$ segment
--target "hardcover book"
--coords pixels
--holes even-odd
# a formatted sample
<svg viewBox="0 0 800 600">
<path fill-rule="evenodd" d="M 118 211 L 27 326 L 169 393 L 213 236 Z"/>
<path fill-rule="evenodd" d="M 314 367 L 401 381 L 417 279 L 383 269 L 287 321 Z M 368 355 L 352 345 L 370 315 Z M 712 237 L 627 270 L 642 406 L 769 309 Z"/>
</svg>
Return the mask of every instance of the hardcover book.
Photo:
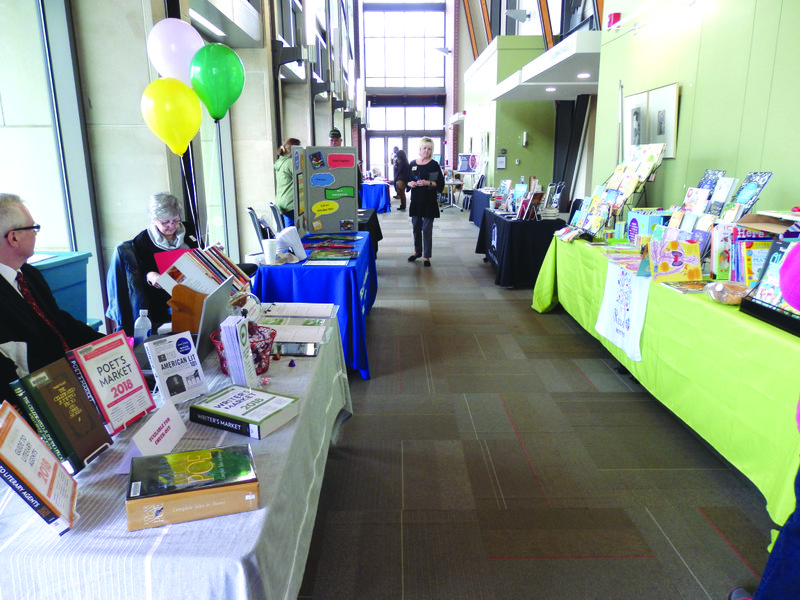
<svg viewBox="0 0 800 600">
<path fill-rule="evenodd" d="M 90 390 L 84 387 L 85 382 L 78 379 L 68 361 L 62 358 L 11 384 L 24 408 L 32 418 L 35 427 L 47 444 L 62 461 L 69 472 L 76 473 L 111 445 L 112 440 L 106 429 L 104 420 L 97 408 Z"/>
<path fill-rule="evenodd" d="M 276 394 L 262 390 L 232 385 L 193 403 L 190 407 L 190 421 L 203 424 L 248 436 L 260 440 L 292 420 L 299 412 L 300 402 L 298 398 Z"/>
<path fill-rule="evenodd" d="M 656 282 L 667 281 L 692 281 L 702 279 L 701 263 L 698 244 L 694 242 L 682 241 L 651 241 L 648 247 L 651 275 Z"/>
<path fill-rule="evenodd" d="M 160 391 L 163 398 L 168 399 L 175 403 L 180 403 L 209 392 L 199 357 L 190 333 L 188 331 L 144 342 L 144 347 Z"/>
<path fill-rule="evenodd" d="M 255 466 L 249 445 L 234 446 L 138 457 L 132 459 L 126 500 L 127 530 L 132 531 L 258 509 L 259 500 L 259 486 Z"/>
<path fill-rule="evenodd" d="M 0 478 L 19 496 L 49 525 L 60 535 L 70 529 L 78 517 L 76 512 L 77 490 L 77 482 L 60 464 L 56 457 L 22 417 L 14 409 L 8 402 L 4 401 L 0 407 Z"/>
<path fill-rule="evenodd" d="M 110 433 L 114 435 L 156 407 L 138 363 L 127 341 L 125 332 L 121 330 L 73 350 L 67 352 L 67 360 L 82 372 L 91 391 L 106 422 L 110 427 Z"/>
</svg>

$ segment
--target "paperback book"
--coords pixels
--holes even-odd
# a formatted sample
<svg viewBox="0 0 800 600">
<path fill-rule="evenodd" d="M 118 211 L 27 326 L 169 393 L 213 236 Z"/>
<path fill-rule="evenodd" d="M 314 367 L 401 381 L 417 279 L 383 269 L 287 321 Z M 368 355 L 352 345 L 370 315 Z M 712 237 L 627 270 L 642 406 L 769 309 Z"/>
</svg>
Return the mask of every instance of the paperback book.
<svg viewBox="0 0 800 600">
<path fill-rule="evenodd" d="M 106 429 L 105 422 L 98 410 L 90 389 L 75 374 L 72 367 L 66 359 L 62 358 L 11 384 L 21 405 L 29 416 L 36 430 L 70 473 L 77 473 L 98 456 L 112 444 L 112 440 Z"/>
<path fill-rule="evenodd" d="M 138 457 L 132 459 L 126 499 L 127 530 L 132 531 L 258 509 L 259 499 L 259 483 L 251 451 L 248 444 L 234 446 Z"/>
<path fill-rule="evenodd" d="M 228 317 L 221 323 L 221 336 L 228 367 L 228 372 L 234 384 L 255 387 L 259 384 L 249 338 L 248 318 L 233 315 Z"/>
<path fill-rule="evenodd" d="M 290 421 L 298 414 L 300 402 L 298 398 L 276 394 L 263 390 L 233 385 L 198 400 L 191 405 L 189 414 L 191 421 L 222 429 L 257 439 L 262 439 Z"/>
<path fill-rule="evenodd" d="M 358 250 L 336 249 L 316 249 L 311 251 L 308 257 L 308 261 L 327 260 L 347 261 L 354 258 L 357 258 L 358 254 Z"/>
<path fill-rule="evenodd" d="M 78 517 L 76 510 L 77 494 L 77 483 L 42 440 L 6 400 L 0 406 L 0 478 L 57 533 L 60 535 L 71 529 Z"/>
<path fill-rule="evenodd" d="M 743 205 L 742 211 L 740 212 L 739 217 L 750 212 L 750 211 L 755 204 L 764 188 L 773 174 L 772 172 L 750 172 L 744 179 L 733 200 L 738 204 Z"/>
<path fill-rule="evenodd" d="M 177 404 L 207 393 L 208 389 L 200 359 L 189 331 L 144 342 L 144 347 L 161 395 L 164 399 L 168 399 Z"/>
<path fill-rule="evenodd" d="M 82 373 L 112 434 L 116 434 L 155 408 L 155 404 L 138 363 L 129 345 L 124 331 L 120 330 L 95 341 L 67 352 L 67 360 Z"/>
</svg>

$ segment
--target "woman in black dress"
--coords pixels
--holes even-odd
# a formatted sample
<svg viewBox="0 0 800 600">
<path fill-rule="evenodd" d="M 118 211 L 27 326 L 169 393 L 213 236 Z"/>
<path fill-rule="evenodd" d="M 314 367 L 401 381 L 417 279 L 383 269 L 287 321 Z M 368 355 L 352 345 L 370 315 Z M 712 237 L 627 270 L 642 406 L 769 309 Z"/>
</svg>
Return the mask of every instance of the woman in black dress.
<svg viewBox="0 0 800 600">
<path fill-rule="evenodd" d="M 444 189 L 444 176 L 438 163 L 432 159 L 433 147 L 433 139 L 424 136 L 420 141 L 419 158 L 410 163 L 410 177 L 407 186 L 412 189 L 409 211 L 412 221 L 414 245 L 414 253 L 408 257 L 408 261 L 413 262 L 422 256 L 425 268 L 431 266 L 430 260 L 432 253 L 432 236 L 433 220 L 440 216 L 438 196 Z"/>
</svg>

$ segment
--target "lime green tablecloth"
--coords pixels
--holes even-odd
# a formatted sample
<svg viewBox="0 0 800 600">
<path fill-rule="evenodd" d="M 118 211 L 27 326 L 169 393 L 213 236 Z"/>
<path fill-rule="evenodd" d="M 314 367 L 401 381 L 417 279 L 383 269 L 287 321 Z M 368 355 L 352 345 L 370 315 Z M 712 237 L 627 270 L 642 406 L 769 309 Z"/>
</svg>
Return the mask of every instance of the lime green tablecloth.
<svg viewBox="0 0 800 600">
<path fill-rule="evenodd" d="M 602 247 L 590 247 L 580 240 L 566 244 L 554 238 L 543 265 L 533 295 L 533 308 L 541 313 L 550 310 L 558 303 L 590 333 L 599 339 L 617 360 L 630 370 L 640 383 L 754 483 L 766 498 L 768 512 L 776 523 L 783 524 L 795 506 L 793 482 L 798 469 L 800 442 L 795 416 L 800 392 L 800 378 L 794 370 L 800 360 L 800 339 L 739 311 L 737 307 L 720 305 L 703 294 L 681 294 L 662 285 L 651 284 L 641 343 L 642 362 L 633 362 L 619 349 L 596 333 L 595 326 L 604 291 L 607 263 Z"/>
</svg>

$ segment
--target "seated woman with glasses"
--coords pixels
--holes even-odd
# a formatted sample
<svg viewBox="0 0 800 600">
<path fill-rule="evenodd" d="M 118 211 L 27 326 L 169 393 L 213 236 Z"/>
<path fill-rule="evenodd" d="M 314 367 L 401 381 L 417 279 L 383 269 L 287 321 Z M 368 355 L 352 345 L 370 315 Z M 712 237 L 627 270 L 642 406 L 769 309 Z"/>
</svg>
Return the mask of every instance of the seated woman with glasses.
<svg viewBox="0 0 800 600">
<path fill-rule="evenodd" d="M 149 203 L 150 226 L 138 234 L 133 240 L 133 247 L 139 267 L 146 284 L 143 290 L 148 302 L 148 315 L 154 326 L 172 321 L 167 303 L 171 296 L 157 284 L 159 275 L 155 255 L 160 252 L 184 248 L 197 248 L 198 244 L 192 224 L 182 222 L 180 204 L 176 197 L 168 193 L 158 193 L 151 196 Z"/>
</svg>

